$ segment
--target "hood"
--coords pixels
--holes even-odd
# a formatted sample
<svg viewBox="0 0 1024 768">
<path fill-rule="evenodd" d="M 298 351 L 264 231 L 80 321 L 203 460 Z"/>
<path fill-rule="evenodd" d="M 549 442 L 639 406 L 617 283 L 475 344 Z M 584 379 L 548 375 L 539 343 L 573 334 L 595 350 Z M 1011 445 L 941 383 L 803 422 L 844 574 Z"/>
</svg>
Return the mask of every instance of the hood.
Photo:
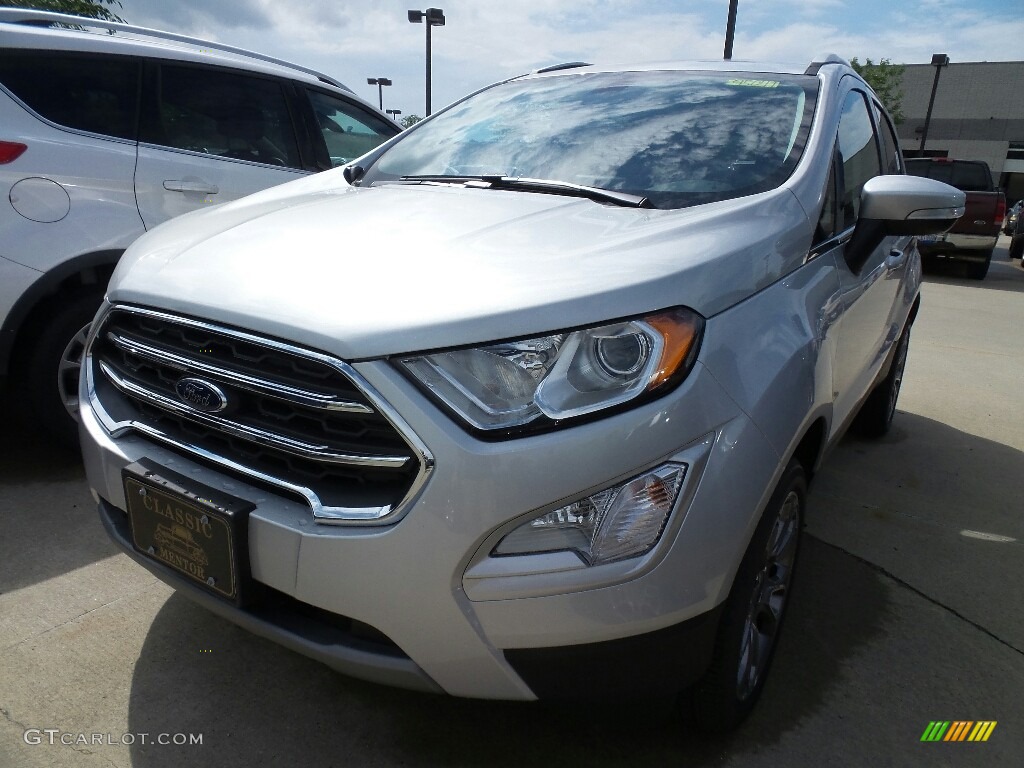
<svg viewBox="0 0 1024 768">
<path fill-rule="evenodd" d="M 139 239 L 124 256 L 110 284 L 109 300 L 153 307 L 259 332 L 327 351 L 350 361 L 530 335 L 593 324 L 682 305 L 710 317 L 782 277 L 803 262 L 812 233 L 797 199 L 785 188 L 742 199 L 674 211 L 623 208 L 566 196 L 443 185 L 384 185 L 366 188 L 338 186 L 323 174 L 221 206 L 175 219 Z"/>
</svg>

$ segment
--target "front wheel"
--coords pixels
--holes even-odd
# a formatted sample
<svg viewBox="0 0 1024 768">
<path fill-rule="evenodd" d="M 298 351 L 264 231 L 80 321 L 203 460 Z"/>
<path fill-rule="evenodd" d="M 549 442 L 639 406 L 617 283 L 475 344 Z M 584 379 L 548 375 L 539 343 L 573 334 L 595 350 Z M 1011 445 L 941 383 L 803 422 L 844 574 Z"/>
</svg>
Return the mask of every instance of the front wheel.
<svg viewBox="0 0 1024 768">
<path fill-rule="evenodd" d="M 984 280 L 989 270 L 992 257 L 992 250 L 986 254 L 985 262 L 975 262 L 967 264 L 967 274 L 969 278 L 977 280 Z"/>
<path fill-rule="evenodd" d="M 690 717 L 696 728 L 709 733 L 726 733 L 739 725 L 752 709 L 761 693 L 776 648 L 789 595 L 797 556 L 806 498 L 807 481 L 803 466 L 794 458 L 784 472 L 747 548 L 724 607 L 711 666 L 705 676 L 686 693 Z"/>
<path fill-rule="evenodd" d="M 1011 240 L 1011 242 L 1008 255 L 1010 259 L 1020 259 L 1024 258 L 1024 235 L 1016 236 Z"/>
<path fill-rule="evenodd" d="M 884 436 L 891 428 L 902 383 L 909 348 L 910 328 L 908 324 L 897 341 L 893 360 L 888 374 L 866 399 L 857 416 L 856 425 L 860 434 L 865 437 L 876 438 Z"/>
</svg>

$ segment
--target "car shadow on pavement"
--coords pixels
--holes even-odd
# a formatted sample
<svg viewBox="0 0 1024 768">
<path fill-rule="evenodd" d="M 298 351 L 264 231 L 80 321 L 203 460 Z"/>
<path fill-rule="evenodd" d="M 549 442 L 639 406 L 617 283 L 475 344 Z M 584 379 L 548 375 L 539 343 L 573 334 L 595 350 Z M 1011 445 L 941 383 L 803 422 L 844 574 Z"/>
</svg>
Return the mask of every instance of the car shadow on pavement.
<svg viewBox="0 0 1024 768">
<path fill-rule="evenodd" d="M 81 455 L 77 448 L 67 447 L 48 438 L 46 434 L 31 425 L 14 392 L 8 387 L 0 387 L 0 489 L 9 484 L 22 484 L 60 480 L 84 479 Z"/>
<path fill-rule="evenodd" d="M 923 264 L 925 282 L 936 282 L 973 288 L 1017 292 L 1024 292 L 1024 270 L 1020 269 L 1019 262 L 1012 262 L 1003 258 L 994 258 L 987 275 L 984 280 L 977 280 L 967 277 L 967 266 L 959 262 L 929 261 Z"/>
<path fill-rule="evenodd" d="M 985 630 L 1016 650 L 1024 649 L 1024 627 L 1020 620 L 1020 590 L 996 585 L 1018 585 L 1024 577 L 1024 521 L 1020 513 L 1020 478 L 1024 476 L 1024 450 L 974 435 L 920 414 L 897 411 L 890 433 L 878 441 L 847 435 L 824 462 L 811 489 L 807 528 L 820 538 L 853 553 Z"/>
<path fill-rule="evenodd" d="M 820 707 L 844 674 L 844 661 L 881 632 L 887 608 L 887 586 L 870 566 L 810 537 L 804 540 L 800 575 L 774 665 L 760 704 L 740 732 L 728 740 L 707 740 L 691 731 L 677 710 L 649 703 L 584 701 L 520 703 L 463 700 L 392 689 L 350 679 L 237 628 L 175 594 L 164 605 L 152 624 L 134 671 L 127 727 L 133 733 L 202 734 L 202 746 L 136 745 L 132 748 L 132 766 L 356 765 L 451 766 L 602 765 L 667 765 L 684 756 L 687 765 L 717 765 L 724 756 L 755 754 Z"/>
<path fill-rule="evenodd" d="M 5 593 L 61 575 L 108 557 L 117 552 L 100 525 L 86 481 L 80 453 L 75 450 L 53 442 L 29 424 L 11 394 L 0 392 L 0 552 L 0 593 Z"/>
</svg>

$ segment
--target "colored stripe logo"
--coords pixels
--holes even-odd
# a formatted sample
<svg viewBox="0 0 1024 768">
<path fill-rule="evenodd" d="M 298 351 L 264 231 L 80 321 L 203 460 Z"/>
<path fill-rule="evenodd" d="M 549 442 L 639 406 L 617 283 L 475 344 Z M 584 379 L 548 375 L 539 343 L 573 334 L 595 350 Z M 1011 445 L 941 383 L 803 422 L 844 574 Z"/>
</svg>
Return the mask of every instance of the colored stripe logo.
<svg viewBox="0 0 1024 768">
<path fill-rule="evenodd" d="M 988 741 L 998 721 L 930 721 L 920 739 L 923 742 L 936 742 L 940 741 L 953 742 L 961 742 L 965 741 L 976 742 Z"/>
</svg>

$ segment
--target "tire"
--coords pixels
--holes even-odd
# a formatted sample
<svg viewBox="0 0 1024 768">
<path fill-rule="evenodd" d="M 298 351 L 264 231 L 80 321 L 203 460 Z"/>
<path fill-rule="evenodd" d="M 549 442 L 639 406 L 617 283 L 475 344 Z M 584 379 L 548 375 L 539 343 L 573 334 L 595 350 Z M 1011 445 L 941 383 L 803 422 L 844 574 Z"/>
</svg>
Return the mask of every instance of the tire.
<svg viewBox="0 0 1024 768">
<path fill-rule="evenodd" d="M 984 280 L 989 270 L 992 257 L 992 250 L 986 254 L 986 260 L 982 263 L 968 263 L 967 268 L 967 274 L 969 278 L 977 280 Z"/>
<path fill-rule="evenodd" d="M 54 439 L 68 448 L 77 448 L 78 379 L 85 340 L 91 322 L 102 300 L 102 293 L 91 293 L 79 296 L 69 301 L 51 304 L 37 315 L 37 320 L 25 332 L 20 349 L 19 370 L 14 373 L 21 381 L 21 402 L 27 406 L 31 419 Z"/>
<path fill-rule="evenodd" d="M 1008 255 L 1011 260 L 1016 259 L 1024 259 L 1024 235 L 1020 235 L 1013 238 L 1009 247 Z"/>
<path fill-rule="evenodd" d="M 862 405 L 856 419 L 856 430 L 864 437 L 879 438 L 888 433 L 892 424 L 904 374 L 910 339 L 910 329 L 909 324 L 904 330 L 897 342 L 893 360 L 888 374 L 876 387 Z"/>
<path fill-rule="evenodd" d="M 723 610 L 711 665 L 705 676 L 684 694 L 689 719 L 698 730 L 710 734 L 723 734 L 736 728 L 750 713 L 762 691 L 778 641 L 790 592 L 797 556 L 806 500 L 807 481 L 803 466 L 794 458 L 787 467 L 766 508 L 744 555 Z"/>
</svg>

